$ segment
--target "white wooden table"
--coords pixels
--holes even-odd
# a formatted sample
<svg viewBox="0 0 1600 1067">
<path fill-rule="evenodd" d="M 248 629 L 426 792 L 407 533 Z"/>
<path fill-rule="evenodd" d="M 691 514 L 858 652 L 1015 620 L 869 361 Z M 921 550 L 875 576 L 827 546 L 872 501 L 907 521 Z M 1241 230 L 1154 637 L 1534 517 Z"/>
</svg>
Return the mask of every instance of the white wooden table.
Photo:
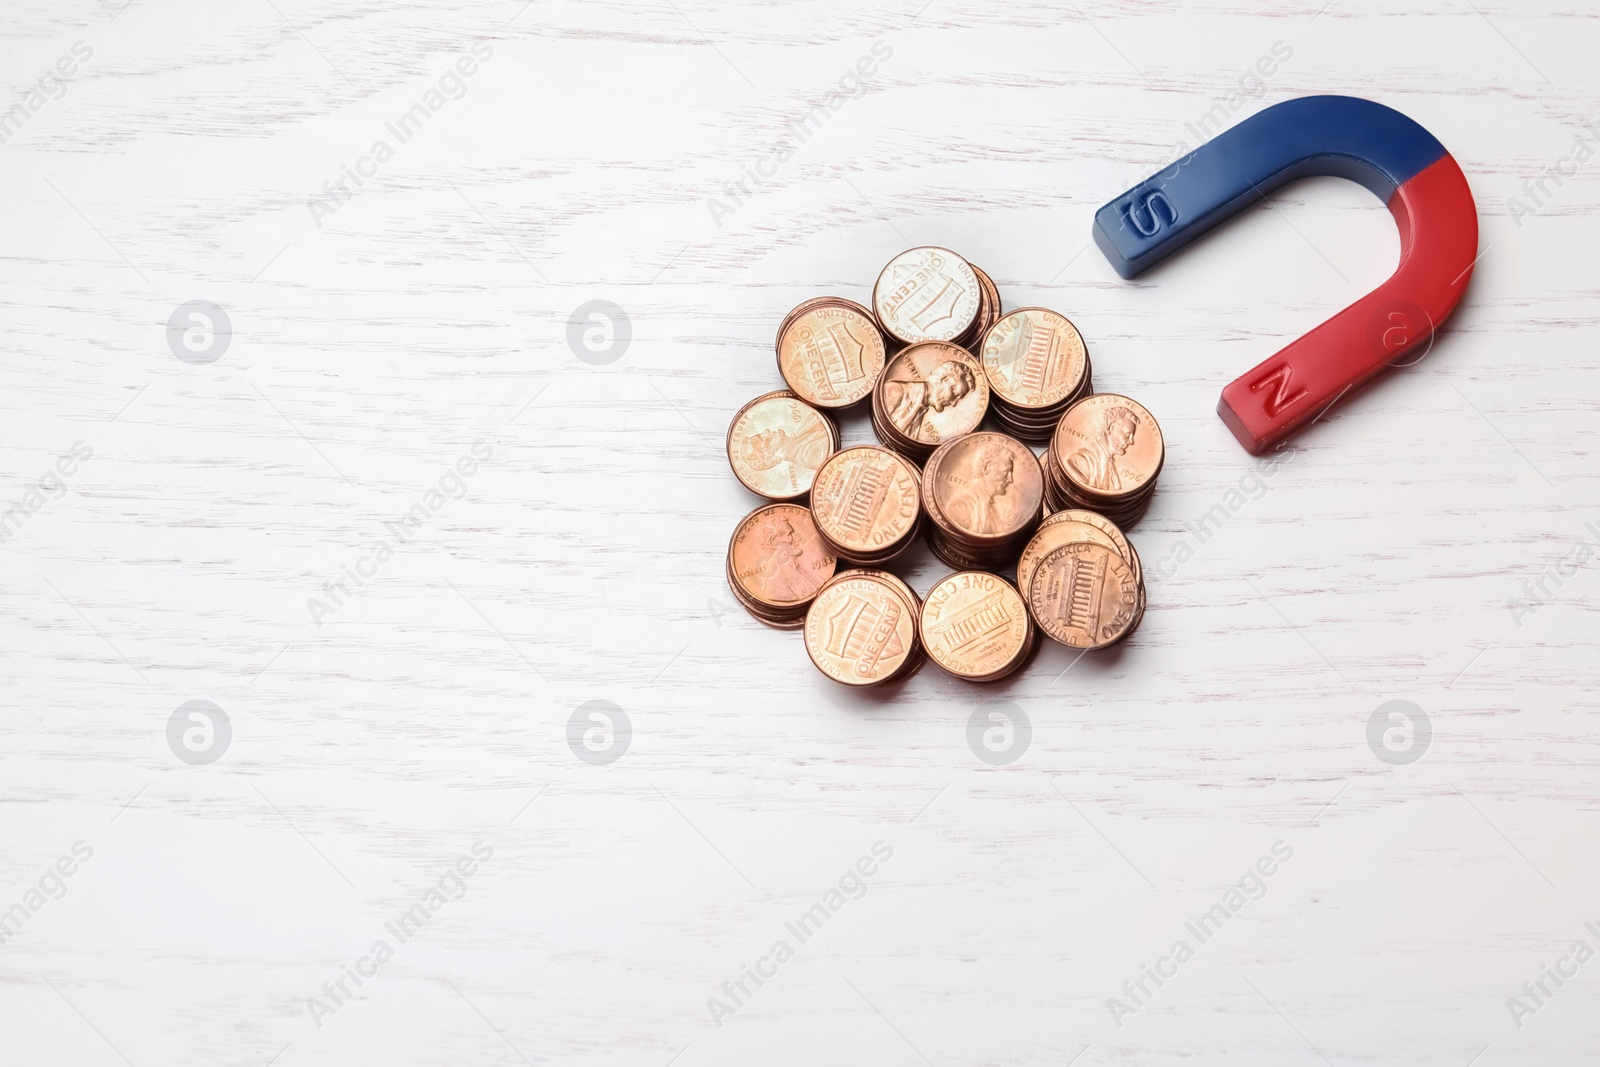
<svg viewBox="0 0 1600 1067">
<path fill-rule="evenodd" d="M 1577 0 L 1298 4 L 794 3 L 292 0 L 11 0 L 2 44 L 11 111 L 0 117 L 3 597 L 6 744 L 0 757 L 0 1061 L 22 1064 L 1100 1065 L 1592 1064 L 1600 1054 L 1600 961 L 1600 900 L 1596 628 L 1600 563 L 1575 546 L 1600 539 L 1596 161 L 1533 202 L 1525 189 L 1585 141 L 1600 147 L 1600 30 Z M 1146 563 L 1150 611 L 1129 645 L 1081 660 L 1052 645 L 1014 682 L 980 690 L 926 669 L 898 692 L 846 693 L 811 668 L 797 635 L 764 629 L 735 608 L 721 573 L 732 524 L 756 503 L 727 471 L 722 434 L 740 403 L 778 385 L 770 334 L 789 306 L 821 292 L 863 298 L 888 257 L 919 242 L 951 245 L 992 273 L 1008 303 L 1060 308 L 1089 338 L 1098 387 L 1136 396 L 1161 418 L 1169 455 L 1152 511 L 1132 533 Z M 1094 208 L 1167 161 L 1220 100 L 1227 122 L 1312 92 L 1364 94 L 1412 114 L 1458 157 L 1478 196 L 1484 253 L 1466 301 L 1428 357 L 1338 406 L 1265 474 L 1212 413 L 1224 383 L 1383 280 L 1397 261 L 1395 225 L 1368 192 L 1335 179 L 1295 184 L 1139 282 L 1121 282 L 1087 240 Z M 1368 722 L 1389 701 L 1410 701 L 1427 719 L 1371 746 Z M 903 571 L 924 592 L 944 568 L 921 553 Z M 1276 45 L 1275 72 L 1225 103 Z M 1200 537 L 1189 526 L 1220 503 L 1227 517 Z M 592 300 L 623 309 L 571 327 Z"/>
</svg>

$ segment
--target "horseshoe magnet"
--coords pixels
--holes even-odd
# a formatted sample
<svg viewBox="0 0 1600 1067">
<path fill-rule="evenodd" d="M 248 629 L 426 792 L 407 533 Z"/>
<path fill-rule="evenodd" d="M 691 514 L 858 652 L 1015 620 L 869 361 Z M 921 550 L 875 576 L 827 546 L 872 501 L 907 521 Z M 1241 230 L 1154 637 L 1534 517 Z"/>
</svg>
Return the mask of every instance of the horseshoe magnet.
<svg viewBox="0 0 1600 1067">
<path fill-rule="evenodd" d="M 1382 285 L 1232 382 L 1222 392 L 1217 411 L 1241 444 L 1256 455 L 1324 412 L 1345 393 L 1428 341 L 1461 299 L 1477 257 L 1478 223 L 1474 199 L 1460 167 L 1440 142 L 1409 117 L 1376 102 L 1344 96 L 1313 96 L 1277 104 L 1238 124 L 1097 210 L 1093 236 L 1119 275 L 1131 279 L 1287 182 L 1306 176 L 1329 175 L 1355 180 L 1384 200 L 1400 229 L 1401 259 L 1397 271 Z"/>
</svg>

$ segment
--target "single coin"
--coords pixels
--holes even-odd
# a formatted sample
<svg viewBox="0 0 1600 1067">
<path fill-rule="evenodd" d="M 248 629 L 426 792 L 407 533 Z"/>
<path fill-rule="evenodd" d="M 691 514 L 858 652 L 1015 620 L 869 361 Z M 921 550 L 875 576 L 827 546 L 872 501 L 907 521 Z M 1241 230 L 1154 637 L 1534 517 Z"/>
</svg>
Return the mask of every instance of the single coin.
<svg viewBox="0 0 1600 1067">
<path fill-rule="evenodd" d="M 884 338 L 864 308 L 843 299 L 831 299 L 827 303 L 809 308 L 791 319 L 778 337 L 778 365 L 785 380 L 801 399 L 820 408 L 842 408 L 855 404 L 868 396 L 884 365 L 886 354 Z"/>
<path fill-rule="evenodd" d="M 1140 598 L 1131 565 L 1113 549 L 1095 542 L 1079 541 L 1061 545 L 1045 555 L 1033 570 L 1027 600 L 1034 618 L 1047 635 L 1066 646 L 1087 650 L 1105 647 L 1124 636 L 1135 620 Z"/>
<path fill-rule="evenodd" d="M 819 536 L 810 511 L 803 506 L 792 504 L 771 504 L 755 510 L 739 524 L 731 541 L 729 551 L 729 574 L 747 596 L 768 608 L 783 608 L 803 605 L 811 600 L 836 570 L 836 558 Z"/>
<path fill-rule="evenodd" d="M 1077 402 L 1062 417 L 1051 444 L 1053 457 L 1074 489 L 1118 501 L 1152 486 L 1164 460 L 1164 444 L 1159 426 L 1148 410 L 1135 401 L 1117 394 L 1096 394 Z"/>
<path fill-rule="evenodd" d="M 1001 540 L 1019 535 L 1036 523 L 1045 489 L 1036 457 L 1026 445 L 1004 434 L 980 430 L 943 444 L 929 460 L 924 473 L 924 496 L 934 501 L 929 510 L 954 528 L 954 533 L 982 541 Z"/>
<path fill-rule="evenodd" d="M 1005 579 L 982 571 L 967 571 L 948 576 L 931 589 L 922 607 L 919 630 L 926 654 L 948 672 L 974 681 L 1000 677 L 1018 664 L 1028 650 L 1031 638 L 1028 614 L 1021 596 Z"/>
<path fill-rule="evenodd" d="M 1044 408 L 1066 399 L 1079 387 L 1087 364 L 1087 351 L 1080 333 L 1066 317 L 1043 308 L 1021 308 L 1004 315 L 989 330 L 982 341 L 981 352 L 984 368 L 996 396 L 1009 403 L 1028 408 Z"/>
<path fill-rule="evenodd" d="M 981 366 L 969 351 L 946 342 L 923 342 L 906 347 L 889 361 L 877 386 L 875 400 L 884 419 L 903 437 L 919 446 L 931 447 L 977 429 L 988 409 L 989 387 Z"/>
<path fill-rule="evenodd" d="M 797 499 L 809 492 L 817 470 L 836 449 L 835 431 L 827 417 L 789 391 L 781 390 L 753 399 L 735 415 L 728 434 L 727 447 L 730 464 L 742 484 L 755 493 L 773 500 Z"/>
<path fill-rule="evenodd" d="M 915 530 L 920 514 L 920 474 L 908 460 L 889 450 L 872 446 L 859 446 L 834 453 L 818 471 L 812 489 L 812 513 L 822 534 L 835 548 L 849 555 L 873 557 L 890 551 Z"/>
<path fill-rule="evenodd" d="M 970 329 L 979 310 L 981 300 L 978 280 L 971 266 L 961 257 L 948 249 L 927 246 L 909 249 L 893 258 L 882 270 L 873 291 L 872 308 L 885 332 L 906 343 L 953 340 Z"/>
<path fill-rule="evenodd" d="M 861 686 L 873 685 L 893 679 L 916 653 L 918 647 L 914 615 L 896 587 L 870 572 L 848 571 L 837 576 L 821 590 L 807 612 L 803 635 L 808 655 L 821 672 L 840 683 Z"/>
</svg>

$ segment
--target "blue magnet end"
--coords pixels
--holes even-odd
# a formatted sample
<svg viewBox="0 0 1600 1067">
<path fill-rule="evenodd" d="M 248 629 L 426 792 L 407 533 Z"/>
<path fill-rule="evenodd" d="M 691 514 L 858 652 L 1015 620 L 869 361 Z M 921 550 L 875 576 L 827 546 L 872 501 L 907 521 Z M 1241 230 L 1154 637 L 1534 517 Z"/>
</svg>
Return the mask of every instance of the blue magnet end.
<svg viewBox="0 0 1600 1067">
<path fill-rule="evenodd" d="M 1122 277 L 1132 278 L 1280 186 L 1301 176 L 1328 175 L 1354 179 L 1388 203 L 1396 188 L 1444 156 L 1445 147 L 1414 120 L 1382 104 L 1349 96 L 1312 96 L 1275 104 L 1238 124 L 1101 207 L 1095 216 L 1094 237 L 1103 254 Z"/>
</svg>

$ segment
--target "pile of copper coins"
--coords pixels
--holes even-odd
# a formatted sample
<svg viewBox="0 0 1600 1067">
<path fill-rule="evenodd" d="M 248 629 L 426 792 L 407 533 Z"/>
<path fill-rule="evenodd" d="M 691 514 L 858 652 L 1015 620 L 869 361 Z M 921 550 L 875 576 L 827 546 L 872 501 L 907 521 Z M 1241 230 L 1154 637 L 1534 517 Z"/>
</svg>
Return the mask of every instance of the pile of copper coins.
<svg viewBox="0 0 1600 1067">
<path fill-rule="evenodd" d="M 1145 612 L 1145 589 L 1139 556 L 1122 531 L 1146 513 L 1164 460 L 1162 431 L 1146 407 L 1122 395 L 1094 393 L 1087 345 L 1066 316 L 1041 308 L 1002 309 L 999 291 L 987 274 L 947 248 L 918 247 L 897 255 L 880 273 L 868 307 L 838 296 L 805 300 L 783 319 L 776 337 L 777 363 L 788 388 L 757 396 L 734 415 L 727 442 L 730 465 L 745 488 L 770 501 L 741 520 L 727 551 L 727 578 L 738 603 L 765 625 L 802 631 L 807 653 L 823 675 L 852 686 L 885 685 L 909 677 L 928 659 L 957 678 L 987 683 L 1011 676 L 1033 656 L 1039 633 L 1084 652 L 1114 645 L 1135 632 Z M 924 598 L 885 567 L 917 542 L 921 533 L 934 556 L 956 571 L 935 583 Z M 844 448 L 832 416 L 866 404 L 878 443 Z"/>
</svg>

